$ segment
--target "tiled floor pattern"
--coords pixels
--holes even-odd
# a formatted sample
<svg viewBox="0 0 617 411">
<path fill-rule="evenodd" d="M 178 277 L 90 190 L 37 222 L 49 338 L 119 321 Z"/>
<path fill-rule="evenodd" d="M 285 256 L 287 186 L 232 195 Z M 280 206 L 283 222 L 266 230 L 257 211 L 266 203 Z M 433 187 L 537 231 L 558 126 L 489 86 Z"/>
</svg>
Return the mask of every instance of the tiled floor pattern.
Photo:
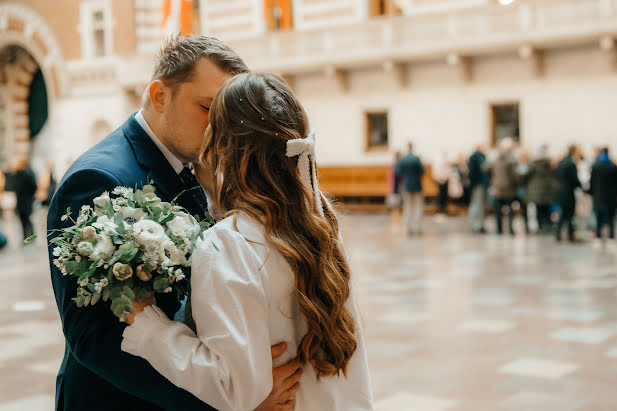
<svg viewBox="0 0 617 411">
<path fill-rule="evenodd" d="M 548 237 L 472 236 L 465 234 L 463 219 L 428 218 L 424 236 L 407 238 L 391 215 L 356 215 L 342 216 L 342 227 L 353 270 L 366 335 L 377 411 L 454 411 L 513 410 L 520 411 L 600 411 L 617 409 L 617 249 L 593 249 L 587 244 L 556 244 Z M 65 347 L 51 289 L 45 247 L 40 241 L 25 248 L 14 241 L 8 250 L 0 251 L 0 411 L 25 410 L 52 410 L 55 376 Z M 6 216 L 0 220 L 0 226 L 16 241 L 18 231 L 14 220 Z M 44 213 L 40 210 L 36 214 L 37 227 L 43 227 Z"/>
</svg>

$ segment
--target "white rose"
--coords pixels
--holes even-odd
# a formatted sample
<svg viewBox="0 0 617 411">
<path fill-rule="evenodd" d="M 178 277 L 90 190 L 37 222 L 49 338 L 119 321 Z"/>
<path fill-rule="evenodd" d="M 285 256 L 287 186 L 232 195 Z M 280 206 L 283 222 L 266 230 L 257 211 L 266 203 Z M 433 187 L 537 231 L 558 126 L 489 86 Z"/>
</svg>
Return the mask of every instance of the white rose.
<svg viewBox="0 0 617 411">
<path fill-rule="evenodd" d="M 103 208 L 107 207 L 110 203 L 111 199 L 110 201 L 109 193 L 106 191 L 99 196 L 93 199 L 93 204 L 94 202 L 95 207 Z"/>
<path fill-rule="evenodd" d="M 63 251 L 61 247 L 55 247 L 53 250 L 53 256 L 58 257 L 61 255 L 62 251 Z"/>
<path fill-rule="evenodd" d="M 133 237 L 138 244 L 143 246 L 156 245 L 160 245 L 167 241 L 170 241 L 166 235 L 163 227 L 159 224 L 153 221 L 144 219 L 137 222 L 133 225 Z"/>
<path fill-rule="evenodd" d="M 108 235 L 104 234 L 97 235 L 96 244 L 93 251 L 89 256 L 91 260 L 97 261 L 102 259 L 109 258 L 116 252 L 116 248 L 111 239 Z"/>
<path fill-rule="evenodd" d="M 192 217 L 187 214 L 183 214 L 181 215 L 176 215 L 172 220 L 167 223 L 167 226 L 172 233 L 176 236 L 181 237 L 190 237 L 194 233 L 197 228 Z"/>
</svg>

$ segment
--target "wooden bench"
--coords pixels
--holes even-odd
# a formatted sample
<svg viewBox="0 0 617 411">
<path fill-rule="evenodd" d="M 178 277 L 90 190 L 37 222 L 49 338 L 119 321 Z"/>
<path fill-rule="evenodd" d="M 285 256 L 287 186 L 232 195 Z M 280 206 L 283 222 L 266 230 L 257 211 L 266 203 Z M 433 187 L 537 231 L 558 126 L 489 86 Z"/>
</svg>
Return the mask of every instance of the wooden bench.
<svg viewBox="0 0 617 411">
<path fill-rule="evenodd" d="M 361 211 L 385 211 L 385 197 L 392 192 L 391 181 L 392 166 L 377 166 L 340 166 L 318 167 L 318 175 L 321 189 L 325 192 L 333 195 L 338 202 L 343 203 L 349 208 Z M 424 197 L 435 197 L 438 192 L 438 187 L 432 178 L 431 167 L 427 165 L 422 180 Z"/>
</svg>

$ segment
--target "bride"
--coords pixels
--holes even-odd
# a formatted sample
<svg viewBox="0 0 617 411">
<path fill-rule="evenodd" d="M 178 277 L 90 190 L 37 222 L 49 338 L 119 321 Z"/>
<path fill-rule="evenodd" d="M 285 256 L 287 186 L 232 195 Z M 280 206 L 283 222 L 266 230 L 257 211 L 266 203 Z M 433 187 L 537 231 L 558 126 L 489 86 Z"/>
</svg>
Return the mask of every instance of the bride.
<svg viewBox="0 0 617 411">
<path fill-rule="evenodd" d="M 148 306 L 123 333 L 122 350 L 144 358 L 167 379 L 219 410 L 253 410 L 269 395 L 273 382 L 272 368 L 298 357 L 305 365 L 295 400 L 295 410 L 373 410 L 369 375 L 364 343 L 352 289 L 350 268 L 345 256 L 335 213 L 318 188 L 314 159 L 314 135 L 310 130 L 306 113 L 287 85 L 273 74 L 245 73 L 229 79 L 213 101 L 200 164 L 195 166 L 197 177 L 208 194 L 211 213 L 219 222 L 205 233 L 193 255 L 191 285 L 192 309 L 197 335 L 186 325 L 169 320 L 156 306 Z M 282 341 L 287 342 L 287 352 L 273 362 L 269 346 Z"/>
</svg>

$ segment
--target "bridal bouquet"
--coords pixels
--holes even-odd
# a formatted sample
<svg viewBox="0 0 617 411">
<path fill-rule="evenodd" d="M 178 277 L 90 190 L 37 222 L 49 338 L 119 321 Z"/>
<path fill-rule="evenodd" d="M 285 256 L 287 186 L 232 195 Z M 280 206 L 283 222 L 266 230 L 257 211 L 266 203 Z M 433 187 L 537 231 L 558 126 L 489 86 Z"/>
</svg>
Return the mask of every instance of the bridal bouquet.
<svg viewBox="0 0 617 411">
<path fill-rule="evenodd" d="M 63 274 L 75 277 L 78 284 L 77 295 L 73 299 L 79 307 L 97 304 L 101 299 L 105 302 L 111 299 L 111 310 L 121 321 L 126 322 L 128 313 L 132 313 L 132 300 L 139 301 L 150 297 L 155 293 L 176 293 L 179 300 L 188 293 L 190 284 L 186 277 L 190 272 L 192 253 L 197 240 L 210 224 L 206 221 L 200 222 L 175 203 L 162 202 L 151 184 L 139 189 L 116 187 L 111 193 L 105 192 L 93 199 L 93 206 L 83 205 L 75 221 L 71 216 L 71 209 L 62 217 L 63 221 L 70 219 L 74 225 L 61 230 L 59 235 L 49 242 L 56 246 L 53 250 L 54 264 Z"/>
</svg>

